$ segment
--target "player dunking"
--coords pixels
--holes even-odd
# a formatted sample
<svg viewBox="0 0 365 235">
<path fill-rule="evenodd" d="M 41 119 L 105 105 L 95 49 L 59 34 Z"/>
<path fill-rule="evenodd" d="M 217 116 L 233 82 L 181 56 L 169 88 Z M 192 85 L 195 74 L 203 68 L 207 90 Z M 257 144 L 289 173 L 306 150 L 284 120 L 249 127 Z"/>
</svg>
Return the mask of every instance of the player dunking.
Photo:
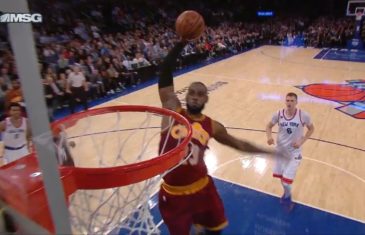
<svg viewBox="0 0 365 235">
<path fill-rule="evenodd" d="M 22 117 L 22 112 L 20 104 L 16 103 L 11 103 L 9 106 L 9 113 L 10 117 L 7 117 L 4 121 L 0 123 L 0 131 L 3 135 L 4 149 L 4 164 L 6 164 L 19 159 L 30 153 L 30 148 L 31 138 L 30 129 L 26 118 Z"/>
<path fill-rule="evenodd" d="M 177 58 L 186 44 L 185 42 L 179 42 L 175 46 L 169 53 L 162 64 L 161 69 L 159 83 L 159 94 L 163 107 L 178 112 L 189 120 L 193 128 L 193 135 L 191 147 L 192 154 L 189 159 L 165 176 L 159 195 L 159 209 L 171 235 L 188 235 L 193 224 L 205 227 L 205 234 L 220 234 L 222 230 L 228 223 L 224 213 L 223 204 L 218 194 L 212 178 L 208 175 L 206 165 L 204 161 L 204 154 L 208 146 L 209 139 L 213 138 L 220 143 L 245 152 L 258 153 L 272 153 L 272 151 L 257 147 L 243 140 L 236 138 L 229 134 L 224 126 L 218 122 L 201 113 L 205 105 L 208 101 L 208 91 L 206 86 L 200 82 L 195 82 L 190 85 L 186 97 L 187 109 L 183 109 L 179 100 L 174 92 L 174 88 L 172 72 L 174 68 Z M 180 130 L 181 126 L 177 125 L 172 128 L 170 132 L 166 131 L 161 133 L 160 152 L 165 152 L 175 147 L 178 143 L 180 134 L 185 132 Z M 162 123 L 163 131 L 168 126 L 168 120 L 164 119 Z"/>
<path fill-rule="evenodd" d="M 286 96 L 286 108 L 278 111 L 273 115 L 271 121 L 266 125 L 267 141 L 269 145 L 273 145 L 274 141 L 272 137 L 272 129 L 275 124 L 278 124 L 279 128 L 277 138 L 277 151 L 284 155 L 283 156 L 277 157 L 276 160 L 273 172 L 273 176 L 281 179 L 281 182 L 285 192 L 281 198 L 281 202 L 287 205 L 291 209 L 293 205 L 291 199 L 291 185 L 294 179 L 302 158 L 301 153 L 301 147 L 307 139 L 311 136 L 314 131 L 314 127 L 308 114 L 301 110 L 296 108 L 297 102 L 297 95 L 294 93 L 288 93 Z M 304 127 L 305 125 L 308 130 L 303 137 Z"/>
</svg>

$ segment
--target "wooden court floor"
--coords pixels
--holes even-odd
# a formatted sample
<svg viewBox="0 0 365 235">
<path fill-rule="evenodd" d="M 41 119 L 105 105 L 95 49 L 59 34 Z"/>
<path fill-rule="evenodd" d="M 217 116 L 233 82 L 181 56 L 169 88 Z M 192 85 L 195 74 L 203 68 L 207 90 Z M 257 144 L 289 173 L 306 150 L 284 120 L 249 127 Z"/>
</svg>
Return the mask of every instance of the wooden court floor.
<svg viewBox="0 0 365 235">
<path fill-rule="evenodd" d="M 270 119 L 273 113 L 284 107 L 284 100 L 286 92 L 296 92 L 299 97 L 299 107 L 309 113 L 316 128 L 312 138 L 306 142 L 303 148 L 303 159 L 293 186 L 293 197 L 295 201 L 358 220 L 365 222 L 365 120 L 354 118 L 335 109 L 341 105 L 336 102 L 314 97 L 305 93 L 298 86 L 313 84 L 344 84 L 346 80 L 359 79 L 365 79 L 365 67 L 363 63 L 312 59 L 321 50 L 317 49 L 288 48 L 269 46 L 264 46 L 182 75 L 175 79 L 175 85 L 179 98 L 184 99 L 186 88 L 193 81 L 203 81 L 210 89 L 209 100 L 204 113 L 219 121 L 229 128 L 229 132 L 238 137 L 243 138 L 262 145 L 266 145 L 265 125 Z M 210 144 L 210 149 L 206 155 L 206 160 L 210 173 L 215 177 L 274 195 L 282 195 L 282 189 L 279 181 L 272 178 L 272 159 L 259 155 L 253 156 L 233 150 L 223 146 L 212 140 Z M 103 106 L 127 104 L 141 104 L 155 106 L 160 106 L 156 84 L 104 104 Z"/>
<path fill-rule="evenodd" d="M 200 81 L 206 84 L 210 90 L 209 97 L 204 113 L 225 125 L 232 135 L 266 146 L 265 126 L 273 114 L 284 107 L 285 93 L 294 92 L 299 95 L 299 107 L 309 113 L 315 126 L 315 131 L 311 139 L 307 141 L 303 147 L 303 159 L 293 186 L 293 197 L 294 201 L 357 220 L 365 223 L 365 119 L 355 118 L 336 109 L 344 104 L 309 95 L 302 90 L 302 86 L 313 84 L 346 84 L 347 80 L 365 79 L 365 65 L 361 63 L 312 59 L 321 51 L 319 49 L 289 48 L 270 46 L 264 46 L 181 75 L 175 79 L 175 87 L 179 98 L 184 99 L 186 88 L 192 81 Z M 273 195 L 281 196 L 282 190 L 280 182 L 272 177 L 272 159 L 263 155 L 251 155 L 233 150 L 223 146 L 212 140 L 205 159 L 210 172 L 214 177 Z M 126 104 L 160 106 L 157 85 L 153 85 L 97 106 L 109 106 Z M 95 155 L 95 147 L 85 144 L 78 146 L 83 155 Z M 98 124 L 95 130 L 112 128 L 110 121 L 105 119 L 95 120 Z M 78 157 L 79 153 L 74 155 L 77 164 L 91 159 Z M 133 151 L 139 147 L 129 146 L 128 151 Z M 147 151 L 157 152 L 157 141 L 154 148 Z M 134 118 L 126 118 L 125 122 L 134 122 Z M 109 140 L 109 146 L 114 144 Z"/>
</svg>

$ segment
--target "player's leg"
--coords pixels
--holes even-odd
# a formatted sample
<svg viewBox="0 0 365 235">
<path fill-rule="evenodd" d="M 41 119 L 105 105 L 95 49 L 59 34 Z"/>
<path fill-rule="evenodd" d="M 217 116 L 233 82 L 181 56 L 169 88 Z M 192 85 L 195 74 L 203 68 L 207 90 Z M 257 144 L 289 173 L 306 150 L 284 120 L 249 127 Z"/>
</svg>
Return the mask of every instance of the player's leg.
<svg viewBox="0 0 365 235">
<path fill-rule="evenodd" d="M 186 235 L 190 233 L 190 229 L 192 225 L 192 214 L 189 196 L 175 196 L 168 193 L 161 187 L 159 194 L 159 209 L 162 217 L 169 230 L 169 234 L 174 235 Z"/>
<path fill-rule="evenodd" d="M 285 190 L 285 198 L 291 197 L 291 186 L 293 182 L 298 168 L 301 162 L 301 160 L 302 158 L 300 153 L 299 153 L 290 157 L 289 161 L 284 170 L 283 176 L 282 178 L 282 182 L 284 186 Z"/>
<path fill-rule="evenodd" d="M 24 146 L 23 148 L 18 151 L 17 152 L 17 159 L 19 159 L 25 156 L 30 154 L 28 147 L 29 146 Z"/>
<path fill-rule="evenodd" d="M 13 150 L 7 149 L 5 146 L 4 155 L 4 164 L 8 164 L 9 163 L 17 160 L 29 154 L 29 152 L 27 146 L 24 146 L 23 148 L 15 150 Z"/>
<path fill-rule="evenodd" d="M 286 163 L 286 159 L 282 156 L 276 156 L 274 161 L 273 172 L 273 177 L 281 180 L 283 176 L 285 163 Z"/>
<path fill-rule="evenodd" d="M 202 190 L 196 194 L 194 198 L 194 202 L 195 208 L 200 208 L 202 209 L 193 215 L 193 223 L 200 226 L 204 227 L 204 234 L 216 235 L 221 234 L 222 230 L 228 225 L 228 222 L 225 215 L 223 203 L 217 191 L 213 181 L 210 176 L 210 181 L 208 185 Z"/>
<path fill-rule="evenodd" d="M 283 201 L 283 199 L 287 197 L 290 192 L 290 189 L 289 189 L 287 184 L 283 181 L 283 176 L 285 172 L 285 170 L 289 164 L 290 160 L 290 157 L 285 155 L 281 156 L 277 156 L 274 161 L 273 173 L 273 177 L 278 178 L 280 179 L 284 192 L 280 200 Z M 283 152 L 285 151 L 282 151 L 278 150 L 278 151 Z"/>
<path fill-rule="evenodd" d="M 294 205 L 292 201 L 292 194 L 291 192 L 292 188 L 292 184 L 294 180 L 297 170 L 300 164 L 302 158 L 300 153 L 299 153 L 292 156 L 291 157 L 286 167 L 285 168 L 282 179 L 282 183 L 284 188 L 284 194 L 282 198 L 282 201 L 289 211 L 292 210 Z"/>
<path fill-rule="evenodd" d="M 4 147 L 3 162 L 4 165 L 10 163 L 12 158 L 11 156 L 11 152 L 9 152 L 13 150 L 8 150 L 5 148 Z"/>
</svg>

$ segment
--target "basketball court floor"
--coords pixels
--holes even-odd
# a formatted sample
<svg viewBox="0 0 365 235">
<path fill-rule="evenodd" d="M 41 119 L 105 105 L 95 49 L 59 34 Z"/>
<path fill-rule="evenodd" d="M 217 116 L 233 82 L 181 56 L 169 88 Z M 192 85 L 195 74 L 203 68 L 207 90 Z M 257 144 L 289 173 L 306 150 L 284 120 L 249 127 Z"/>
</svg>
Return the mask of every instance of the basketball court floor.
<svg viewBox="0 0 365 235">
<path fill-rule="evenodd" d="M 294 92 L 299 95 L 299 107 L 310 114 L 316 130 L 311 139 L 306 142 L 303 148 L 303 159 L 293 186 L 293 198 L 296 204 L 293 210 L 289 213 L 283 209 L 279 203 L 279 197 L 283 194 L 280 182 L 272 177 L 273 160 L 263 155 L 252 155 L 236 151 L 211 140 L 205 159 L 211 175 L 215 178 L 216 184 L 224 202 L 229 223 L 224 234 L 365 234 L 365 65 L 360 52 L 272 46 L 264 46 L 179 75 L 175 80 L 175 88 L 179 97 L 183 102 L 189 84 L 194 81 L 200 81 L 206 84 L 209 89 L 209 101 L 205 109 L 205 114 L 225 125 L 230 133 L 240 138 L 246 139 L 261 145 L 266 145 L 265 126 L 273 114 L 284 107 L 285 93 Z M 132 92 L 96 106 L 100 107 L 118 105 L 137 105 L 160 106 L 157 85 L 150 83 L 146 86 L 136 89 Z M 163 234 L 168 233 L 156 206 L 156 194 L 150 199 L 155 220 Z M 91 147 L 84 146 L 84 151 L 93 151 Z M 74 156 L 76 162 L 87 161 Z M 125 234 L 116 229 L 113 233 Z M 353 56 L 358 62 L 349 61 Z"/>
<path fill-rule="evenodd" d="M 320 49 L 263 46 L 247 52 L 189 72 L 175 78 L 175 87 L 180 99 L 184 99 L 186 88 L 192 81 L 201 81 L 209 87 L 209 100 L 204 113 L 224 124 L 233 135 L 264 145 L 266 144 L 265 125 L 276 111 L 284 107 L 285 93 L 294 92 L 299 95 L 299 107 L 311 115 L 315 128 L 312 138 L 306 142 L 303 148 L 303 159 L 293 186 L 293 197 L 296 203 L 294 210 L 290 213 L 285 212 L 280 206 L 278 197 L 282 195 L 281 183 L 272 177 L 272 160 L 260 155 L 253 156 L 230 149 L 212 140 L 205 159 L 211 175 L 215 177 L 217 186 L 225 204 L 230 223 L 225 232 L 227 234 L 365 234 L 365 149 L 364 145 L 365 133 L 365 63 L 334 60 L 328 60 Z M 139 104 L 160 106 L 156 84 L 113 100 L 102 105 Z M 347 56 L 358 58 L 356 52 L 348 52 Z M 156 206 L 155 213 L 157 223 L 160 217 Z M 167 233 L 166 228 L 162 225 L 162 233 Z M 326 51 L 327 55 L 337 54 L 335 49 L 332 54 Z"/>
</svg>

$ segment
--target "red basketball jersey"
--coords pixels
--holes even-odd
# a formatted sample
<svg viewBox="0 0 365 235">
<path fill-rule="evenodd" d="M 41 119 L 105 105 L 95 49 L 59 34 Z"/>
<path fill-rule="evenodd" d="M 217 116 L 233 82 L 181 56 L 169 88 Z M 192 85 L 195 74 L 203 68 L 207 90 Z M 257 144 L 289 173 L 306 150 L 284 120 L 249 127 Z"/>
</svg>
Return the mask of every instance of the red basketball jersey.
<svg viewBox="0 0 365 235">
<path fill-rule="evenodd" d="M 176 186 L 183 186 L 191 184 L 208 175 L 206 165 L 204 161 L 204 155 L 205 151 L 208 147 L 208 143 L 213 134 L 212 119 L 204 115 L 199 119 L 192 119 L 187 113 L 185 109 L 183 109 L 178 112 L 185 117 L 191 123 L 193 131 L 192 143 L 190 147 L 192 154 L 187 160 L 178 167 L 164 177 L 164 181 L 169 185 Z M 186 136 L 187 130 L 183 125 L 176 124 L 168 131 L 162 132 L 159 148 L 159 152 L 162 153 L 166 152 L 176 147 L 181 142 L 181 138 Z"/>
</svg>

